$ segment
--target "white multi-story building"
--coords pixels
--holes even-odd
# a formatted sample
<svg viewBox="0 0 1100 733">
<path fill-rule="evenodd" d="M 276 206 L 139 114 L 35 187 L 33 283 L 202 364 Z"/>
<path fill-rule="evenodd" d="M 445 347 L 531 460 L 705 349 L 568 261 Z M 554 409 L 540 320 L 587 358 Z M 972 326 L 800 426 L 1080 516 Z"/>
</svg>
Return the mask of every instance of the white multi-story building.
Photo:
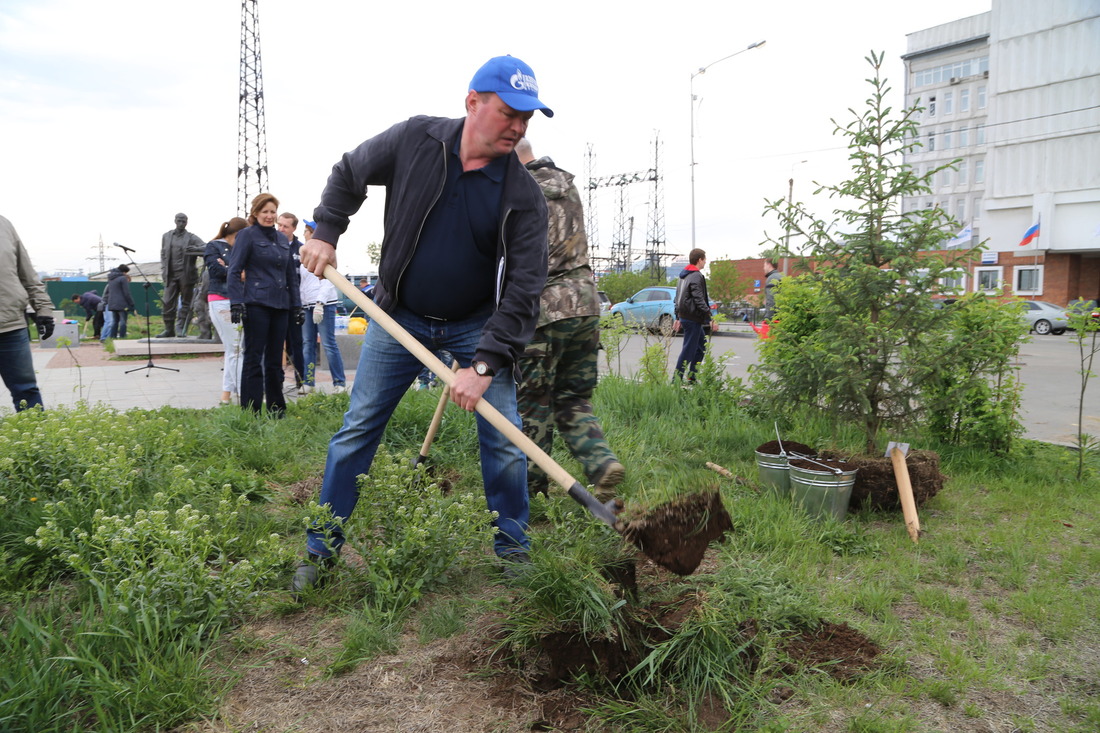
<svg viewBox="0 0 1100 733">
<path fill-rule="evenodd" d="M 1005 283 L 1018 295 L 1063 304 L 1078 297 L 1100 299 L 1100 0 L 992 0 L 992 11 L 909 34 L 906 55 L 906 104 L 925 108 L 919 119 L 920 148 L 905 157 L 921 174 L 956 160 L 955 169 L 944 169 L 933 178 L 931 193 L 903 201 L 904 210 L 938 206 L 974 233 L 972 245 L 984 240 L 987 250 L 964 283 L 967 290 L 992 290 Z M 1039 223 L 1039 235 L 1022 247 L 1026 232 Z"/>
</svg>

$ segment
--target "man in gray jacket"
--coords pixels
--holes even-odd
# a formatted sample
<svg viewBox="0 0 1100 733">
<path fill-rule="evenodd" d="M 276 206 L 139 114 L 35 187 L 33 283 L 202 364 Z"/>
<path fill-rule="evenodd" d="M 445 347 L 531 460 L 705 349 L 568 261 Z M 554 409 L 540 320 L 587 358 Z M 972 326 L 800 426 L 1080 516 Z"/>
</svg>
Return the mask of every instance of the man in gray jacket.
<svg viewBox="0 0 1100 733">
<path fill-rule="evenodd" d="M 0 377 L 11 394 L 14 406 L 17 411 L 44 404 L 36 381 L 26 317 L 28 301 L 35 313 L 34 320 L 40 339 L 47 339 L 54 331 L 53 306 L 43 283 L 35 271 L 30 258 L 11 222 L 0 215 Z"/>
<path fill-rule="evenodd" d="M 196 258 L 204 255 L 206 242 L 187 230 L 188 216 L 179 212 L 175 217 L 176 228 L 162 235 L 161 257 L 162 277 L 164 285 L 162 311 L 165 329 L 156 338 L 176 337 L 178 329 L 179 335 L 184 336 L 190 320 L 194 286 L 197 280 Z M 177 306 L 179 311 L 177 319 Z"/>
<path fill-rule="evenodd" d="M 542 192 L 513 151 L 535 110 L 553 114 L 540 100 L 533 70 L 517 58 L 502 56 L 491 59 L 475 73 L 465 98 L 466 118 L 415 117 L 395 125 L 346 154 L 334 166 L 313 218 L 318 225 L 313 237 L 301 250 L 301 265 L 320 277 L 328 265 L 336 265 L 336 243 L 366 198 L 367 186 L 385 186 L 385 228 L 374 302 L 430 351 L 449 351 L 461 366 L 452 385 L 451 400 L 470 412 L 482 396 L 517 427 L 521 427 L 516 400 L 516 362 L 534 332 L 547 270 L 547 208 Z M 335 517 L 349 518 L 358 500 L 357 476 L 368 472 L 389 418 L 422 367 L 417 359 L 382 328 L 368 328 L 343 427 L 330 442 L 319 503 L 330 507 Z M 495 551 L 505 562 L 505 573 L 514 574 L 527 562 L 529 510 L 525 455 L 485 420 L 477 419 L 483 481 L 488 508 L 496 513 Z M 291 588 L 298 592 L 317 586 L 322 568 L 330 565 L 345 540 L 340 524 L 309 529 L 306 560 L 296 573 Z"/>
</svg>

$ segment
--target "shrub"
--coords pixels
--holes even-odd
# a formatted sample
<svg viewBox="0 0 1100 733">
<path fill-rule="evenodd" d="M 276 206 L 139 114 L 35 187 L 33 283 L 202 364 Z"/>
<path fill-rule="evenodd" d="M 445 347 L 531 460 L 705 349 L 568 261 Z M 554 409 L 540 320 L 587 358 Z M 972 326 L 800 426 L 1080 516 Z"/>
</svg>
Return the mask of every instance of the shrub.
<svg viewBox="0 0 1100 733">
<path fill-rule="evenodd" d="M 1020 303 L 1015 301 L 975 294 L 958 301 L 946 309 L 950 330 L 944 335 L 949 343 L 949 358 L 932 374 L 922 398 L 929 407 L 927 426 L 931 436 L 950 444 L 980 445 L 997 454 L 1006 454 L 1024 429 L 1017 417 L 1020 408 L 1022 387 L 1017 377 L 1018 370 L 1014 363 L 1027 328 L 1020 317 Z"/>
<path fill-rule="evenodd" d="M 79 406 L 72 410 L 26 410 L 0 422 L 0 551 L 4 557 L 0 588 L 17 586 L 36 574 L 42 581 L 54 576 L 60 567 L 35 545 L 23 543 L 42 523 L 46 510 L 53 502 L 65 502 L 63 508 L 54 507 L 53 519 L 63 532 L 79 526 L 88 531 L 90 518 L 97 509 L 106 512 L 127 512 L 144 506 L 155 487 L 165 485 L 162 471 L 178 462 L 182 432 L 162 417 L 137 411 L 121 415 L 104 407 Z"/>
<path fill-rule="evenodd" d="M 141 509 L 130 515 L 108 515 L 100 508 L 93 513 L 90 529 L 64 529 L 70 523 L 70 506 L 63 500 L 47 507 L 45 524 L 27 542 L 59 557 L 81 579 L 96 589 L 102 607 L 116 607 L 123 615 L 141 607 L 154 609 L 162 625 L 183 630 L 197 626 L 220 626 L 244 610 L 262 589 L 276 578 L 289 559 L 280 546 L 278 535 L 242 542 L 243 522 L 240 510 L 247 506 L 247 496 L 234 497 L 226 490 L 213 516 L 198 511 L 188 504 L 180 505 L 166 493 L 155 493 L 149 509 Z"/>
<path fill-rule="evenodd" d="M 427 476 L 424 468 L 411 468 L 410 454 L 395 456 L 380 446 L 368 475 L 360 477 L 360 497 L 354 517 L 347 523 L 349 542 L 366 561 L 365 572 L 379 607 L 402 609 L 418 600 L 453 568 L 473 562 L 473 551 L 490 541 L 494 531 L 482 496 L 472 492 L 443 493 L 438 483 Z"/>
</svg>

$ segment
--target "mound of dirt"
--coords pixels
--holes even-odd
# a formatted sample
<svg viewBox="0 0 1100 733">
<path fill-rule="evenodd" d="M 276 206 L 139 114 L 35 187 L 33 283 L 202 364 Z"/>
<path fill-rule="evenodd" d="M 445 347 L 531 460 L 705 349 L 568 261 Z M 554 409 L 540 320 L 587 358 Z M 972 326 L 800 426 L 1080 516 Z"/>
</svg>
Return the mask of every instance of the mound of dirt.
<svg viewBox="0 0 1100 733">
<path fill-rule="evenodd" d="M 622 531 L 623 536 L 637 546 L 642 552 L 656 563 L 676 574 L 683 576 L 691 574 L 698 567 L 709 544 L 732 528 L 732 520 L 721 501 L 718 491 L 688 495 L 657 507 L 641 518 L 627 522 Z"/>
<path fill-rule="evenodd" d="M 625 623 L 612 638 L 588 638 L 580 629 L 559 630 L 547 633 L 539 639 L 539 662 L 533 667 L 538 671 L 529 678 L 534 690 L 541 692 L 557 689 L 574 678 L 577 673 L 584 672 L 591 676 L 617 682 L 631 669 L 656 645 L 673 637 L 684 623 L 695 613 L 700 604 L 700 598 L 692 591 L 686 591 L 670 601 L 656 602 L 637 609 L 635 613 L 625 617 Z"/>
<path fill-rule="evenodd" d="M 783 649 L 796 664 L 786 666 L 784 671 L 791 674 L 801 669 L 820 669 L 839 681 L 849 681 L 877 668 L 877 657 L 883 652 L 880 647 L 861 633 L 843 623 L 822 622 L 818 628 L 804 631 L 787 641 Z"/>
<path fill-rule="evenodd" d="M 842 456 L 852 467 L 858 469 L 851 497 L 851 505 L 853 509 L 867 504 L 873 511 L 900 511 L 901 505 L 891 459 L 887 457 L 857 456 Z M 913 449 L 908 455 L 906 461 L 916 505 L 921 506 L 941 490 L 947 477 L 939 471 L 940 460 L 937 452 Z M 841 459 L 841 454 L 824 450 L 822 457 Z"/>
</svg>

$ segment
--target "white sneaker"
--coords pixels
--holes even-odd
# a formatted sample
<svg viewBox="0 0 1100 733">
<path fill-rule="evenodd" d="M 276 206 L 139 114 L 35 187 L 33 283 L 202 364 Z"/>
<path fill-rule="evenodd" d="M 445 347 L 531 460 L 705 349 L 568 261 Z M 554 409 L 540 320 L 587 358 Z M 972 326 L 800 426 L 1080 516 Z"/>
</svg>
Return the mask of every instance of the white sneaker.
<svg viewBox="0 0 1100 733">
<path fill-rule="evenodd" d="M 304 392 L 301 393 L 304 394 L 309 394 L 315 391 L 315 387 L 312 385 L 303 385 Z"/>
<path fill-rule="evenodd" d="M 297 388 L 297 394 L 300 395 L 304 395 L 307 393 L 306 390 L 306 385 L 299 385 Z"/>
<path fill-rule="evenodd" d="M 341 394 L 346 393 L 347 389 L 345 385 L 337 385 L 333 387 L 332 394 Z"/>
</svg>

